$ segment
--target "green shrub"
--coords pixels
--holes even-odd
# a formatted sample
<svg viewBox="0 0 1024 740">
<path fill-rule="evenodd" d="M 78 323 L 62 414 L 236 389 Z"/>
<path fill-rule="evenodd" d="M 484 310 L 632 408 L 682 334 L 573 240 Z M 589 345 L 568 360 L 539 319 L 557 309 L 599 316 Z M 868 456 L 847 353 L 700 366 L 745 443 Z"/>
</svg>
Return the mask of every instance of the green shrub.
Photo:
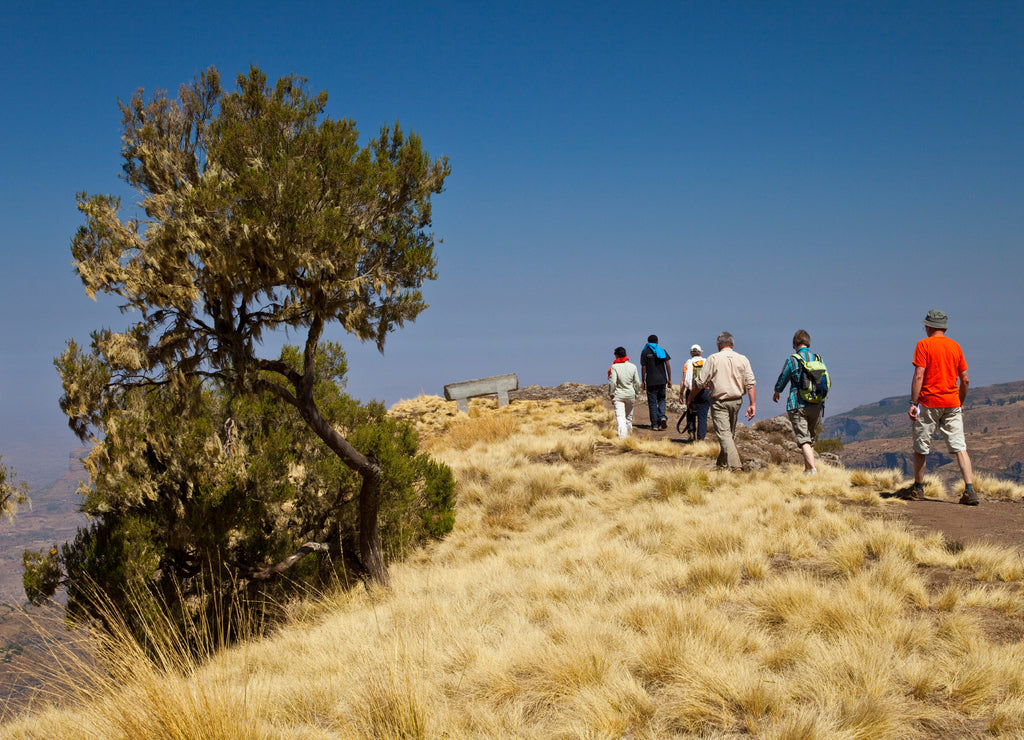
<svg viewBox="0 0 1024 740">
<path fill-rule="evenodd" d="M 99 423 L 104 435 L 84 460 L 90 483 L 80 486 L 81 508 L 92 520 L 64 547 L 24 555 L 26 595 L 37 603 L 53 595 L 61 585 L 67 590 L 69 615 L 106 619 L 97 602 L 124 615 L 147 615 L 147 593 L 158 610 L 171 609 L 171 620 L 182 625 L 202 614 L 204 621 L 220 626 L 238 604 L 278 605 L 285 596 L 368 574 L 357 544 L 365 515 L 360 509 L 362 477 L 343 463 L 312 430 L 294 407 L 271 393 L 234 396 L 224 389 L 196 384 L 128 390 Z M 345 362 L 338 347 L 332 358 L 335 367 L 316 388 L 317 402 L 327 423 L 345 434 L 355 449 L 375 462 L 382 473 L 376 522 L 385 559 L 399 559 L 426 540 L 445 536 L 454 525 L 454 481 L 451 469 L 418 451 L 419 441 L 411 421 L 390 419 L 381 403 L 360 403 L 341 392 Z M 295 362 L 294 348 L 285 348 L 282 360 Z M 147 633 L 142 624 L 136 625 L 141 640 Z"/>
<path fill-rule="evenodd" d="M 819 453 L 839 453 L 843 448 L 843 443 L 840 435 L 835 437 L 827 438 L 820 438 L 816 440 L 814 447 L 815 451 Z"/>
</svg>

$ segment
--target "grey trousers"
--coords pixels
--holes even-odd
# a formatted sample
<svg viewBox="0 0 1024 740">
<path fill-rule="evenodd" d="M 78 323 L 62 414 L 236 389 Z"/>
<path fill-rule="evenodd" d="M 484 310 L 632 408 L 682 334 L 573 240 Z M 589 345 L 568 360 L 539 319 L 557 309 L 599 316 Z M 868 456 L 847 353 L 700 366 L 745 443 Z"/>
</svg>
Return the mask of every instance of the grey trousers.
<svg viewBox="0 0 1024 740">
<path fill-rule="evenodd" d="M 742 403 L 742 397 L 736 399 L 724 400 L 716 399 L 712 400 L 710 413 L 719 442 L 720 451 L 715 464 L 721 468 L 739 469 L 742 465 L 734 439 L 738 416 Z"/>
</svg>

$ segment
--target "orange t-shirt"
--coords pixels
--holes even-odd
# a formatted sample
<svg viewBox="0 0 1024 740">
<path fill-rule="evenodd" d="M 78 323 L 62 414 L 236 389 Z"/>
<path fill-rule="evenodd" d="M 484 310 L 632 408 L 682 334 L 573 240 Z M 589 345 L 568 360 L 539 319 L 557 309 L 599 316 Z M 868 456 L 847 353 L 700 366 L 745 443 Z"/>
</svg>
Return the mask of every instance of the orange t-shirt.
<svg viewBox="0 0 1024 740">
<path fill-rule="evenodd" d="M 957 342 L 943 335 L 924 338 L 917 343 L 914 354 L 913 365 L 925 369 L 919 400 L 920 405 L 931 408 L 955 408 L 960 406 L 958 383 L 959 374 L 968 368 L 961 348 Z"/>
</svg>

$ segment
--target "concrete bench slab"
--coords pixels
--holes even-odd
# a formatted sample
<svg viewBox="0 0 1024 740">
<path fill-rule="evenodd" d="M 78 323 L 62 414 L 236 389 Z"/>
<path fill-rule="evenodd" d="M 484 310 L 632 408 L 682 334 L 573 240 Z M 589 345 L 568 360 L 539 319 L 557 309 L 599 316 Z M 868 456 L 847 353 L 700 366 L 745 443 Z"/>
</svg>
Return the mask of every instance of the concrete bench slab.
<svg viewBox="0 0 1024 740">
<path fill-rule="evenodd" d="M 509 401 L 508 392 L 519 388 L 517 373 L 508 374 L 452 383 L 444 385 L 444 395 L 447 400 L 456 400 L 458 410 L 468 414 L 468 398 L 497 394 L 499 407 L 507 405 Z"/>
</svg>

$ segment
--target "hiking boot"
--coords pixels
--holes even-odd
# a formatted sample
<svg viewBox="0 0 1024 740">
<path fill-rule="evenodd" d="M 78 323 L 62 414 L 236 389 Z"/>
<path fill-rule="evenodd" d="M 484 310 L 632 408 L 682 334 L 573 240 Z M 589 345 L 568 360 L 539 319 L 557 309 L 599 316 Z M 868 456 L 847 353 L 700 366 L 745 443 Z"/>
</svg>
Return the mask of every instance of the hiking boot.
<svg viewBox="0 0 1024 740">
<path fill-rule="evenodd" d="M 924 499 L 924 486 L 920 483 L 914 483 L 914 484 L 905 488 L 900 491 L 900 498 L 907 501 L 922 500 Z"/>
<path fill-rule="evenodd" d="M 977 506 L 980 502 L 976 492 L 972 488 L 972 490 L 964 492 L 959 501 L 960 504 L 970 506 Z"/>
</svg>

